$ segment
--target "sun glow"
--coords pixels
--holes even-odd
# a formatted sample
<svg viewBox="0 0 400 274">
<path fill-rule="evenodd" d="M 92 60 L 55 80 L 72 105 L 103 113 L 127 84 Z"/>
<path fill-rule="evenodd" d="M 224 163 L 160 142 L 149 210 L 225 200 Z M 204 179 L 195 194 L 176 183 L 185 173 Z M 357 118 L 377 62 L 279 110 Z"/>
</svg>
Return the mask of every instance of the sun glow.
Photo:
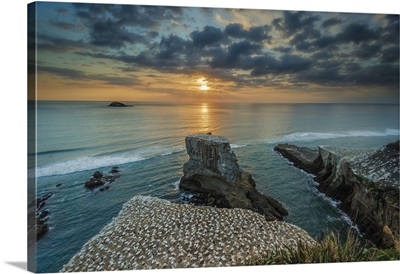
<svg viewBox="0 0 400 274">
<path fill-rule="evenodd" d="M 200 90 L 207 91 L 209 89 L 207 85 L 206 84 L 202 84 L 204 85 L 201 85 Z"/>
<path fill-rule="evenodd" d="M 207 84 L 209 82 L 203 77 L 199 79 L 198 78 L 197 83 L 201 84 L 200 85 L 200 88 L 199 89 L 203 91 L 205 91 L 209 90 L 209 88 Z"/>
</svg>

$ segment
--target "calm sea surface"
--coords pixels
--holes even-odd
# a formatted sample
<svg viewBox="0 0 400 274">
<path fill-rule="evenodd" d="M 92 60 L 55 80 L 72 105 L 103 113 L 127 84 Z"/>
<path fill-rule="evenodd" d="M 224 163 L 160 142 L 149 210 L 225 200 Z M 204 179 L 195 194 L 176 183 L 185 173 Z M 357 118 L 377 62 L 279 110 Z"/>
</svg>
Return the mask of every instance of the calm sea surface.
<svg viewBox="0 0 400 274">
<path fill-rule="evenodd" d="M 327 230 L 345 231 L 351 224 L 344 214 L 337 209 L 337 203 L 318 192 L 311 176 L 291 166 L 273 150 L 274 144 L 289 143 L 316 148 L 317 144 L 365 148 L 380 147 L 399 138 L 399 105 L 287 104 L 197 104 L 187 105 L 169 104 L 132 103 L 135 107 L 119 108 L 109 108 L 106 102 L 37 102 L 37 168 L 29 173 L 36 179 L 38 197 L 53 191 L 54 195 L 47 201 L 46 207 L 50 212 L 49 222 L 51 229 L 37 244 L 37 272 L 57 272 L 89 239 L 95 235 L 118 214 L 123 204 L 136 195 L 148 195 L 174 201 L 179 201 L 178 182 L 182 175 L 182 166 L 188 159 L 184 144 L 185 136 L 201 132 L 210 132 L 227 137 L 238 159 L 241 168 L 253 174 L 260 192 L 273 196 L 288 209 L 289 215 L 285 220 L 301 227 L 314 237 Z M 113 166 L 119 166 L 121 177 L 112 183 L 111 188 L 103 192 L 86 190 L 83 185 L 95 171 L 109 172 Z M 35 154 L 29 153 L 28 160 L 34 164 Z"/>
</svg>

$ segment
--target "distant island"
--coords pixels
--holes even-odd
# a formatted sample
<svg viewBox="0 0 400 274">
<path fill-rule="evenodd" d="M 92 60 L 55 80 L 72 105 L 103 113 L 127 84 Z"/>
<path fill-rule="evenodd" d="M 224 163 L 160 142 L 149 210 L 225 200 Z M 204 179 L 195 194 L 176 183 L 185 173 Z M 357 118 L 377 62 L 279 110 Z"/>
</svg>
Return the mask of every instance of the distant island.
<svg viewBox="0 0 400 274">
<path fill-rule="evenodd" d="M 127 105 L 120 102 L 117 102 L 115 101 L 111 103 L 107 106 L 112 107 L 131 107 L 131 105 Z"/>
</svg>

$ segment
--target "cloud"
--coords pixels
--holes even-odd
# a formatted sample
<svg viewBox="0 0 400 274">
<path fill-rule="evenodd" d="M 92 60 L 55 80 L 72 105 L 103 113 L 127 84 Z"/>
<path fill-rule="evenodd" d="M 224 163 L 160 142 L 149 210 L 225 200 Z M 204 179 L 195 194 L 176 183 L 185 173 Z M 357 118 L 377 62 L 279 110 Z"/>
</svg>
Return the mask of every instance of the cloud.
<svg viewBox="0 0 400 274">
<path fill-rule="evenodd" d="M 392 63 L 393 62 L 399 61 L 399 47 L 398 45 L 396 46 L 392 46 L 382 50 L 381 61 L 384 62 Z"/>
<path fill-rule="evenodd" d="M 334 18 L 330 18 L 326 20 L 322 23 L 322 27 L 324 28 L 328 28 L 339 24 L 343 22 L 343 20 L 339 18 L 333 17 Z"/>
<path fill-rule="evenodd" d="M 60 14 L 65 14 L 69 13 L 69 9 L 63 7 L 61 8 L 56 9 L 56 11 Z"/>
<path fill-rule="evenodd" d="M 300 11 L 300 12 L 283 11 L 283 18 L 277 18 L 272 21 L 272 25 L 274 26 L 276 30 L 282 33 L 285 37 L 289 37 L 297 33 L 302 32 L 314 32 L 314 23 L 320 20 L 320 16 L 316 15 L 313 15 L 313 13 Z"/>
<path fill-rule="evenodd" d="M 394 86 L 399 87 L 399 68 L 398 64 L 376 64 L 365 67 L 348 75 L 348 82 L 361 85 L 381 85 L 385 86 L 390 85 Z"/>
<path fill-rule="evenodd" d="M 183 56 L 187 55 L 187 50 L 188 52 L 191 48 L 191 43 L 184 39 L 175 35 L 171 35 L 168 37 L 162 37 L 162 38 L 158 46 L 159 47 L 159 51 L 157 55 L 158 59 L 166 59 L 179 58 L 179 56 Z"/>
<path fill-rule="evenodd" d="M 243 60 L 240 60 L 251 54 L 259 52 L 261 46 L 257 44 L 246 41 L 241 41 L 234 43 L 230 44 L 226 51 L 222 49 L 214 52 L 214 56 L 210 64 L 212 68 L 240 68 Z"/>
<path fill-rule="evenodd" d="M 67 22 L 60 21 L 56 21 L 52 20 L 49 22 L 54 26 L 60 29 L 67 30 L 76 30 L 78 28 L 75 24 Z"/>
<path fill-rule="evenodd" d="M 221 30 L 221 29 L 210 26 L 205 26 L 203 30 L 201 31 L 196 30 L 191 33 L 190 36 L 192 38 L 194 46 L 203 47 L 207 46 L 212 45 L 222 40 L 224 36 L 222 31 Z"/>
<path fill-rule="evenodd" d="M 120 5 L 73 4 L 71 9 L 63 15 L 63 21 L 46 21 L 53 31 L 37 33 L 38 47 L 41 55 L 52 54 L 40 68 L 40 72 L 75 80 L 98 80 L 110 85 L 128 86 L 140 83 L 131 73 L 143 72 L 170 76 L 171 73 L 184 76 L 201 75 L 229 82 L 229 86 L 248 87 L 277 86 L 303 87 L 319 85 L 322 89 L 326 86 L 356 86 L 377 85 L 395 87 L 399 80 L 398 70 L 399 54 L 399 16 L 370 17 L 372 21 L 358 19 L 357 14 L 332 14 L 329 19 L 325 14 L 309 12 L 276 12 L 265 21 L 260 21 L 261 15 L 257 19 L 258 24 L 253 22 L 247 25 L 234 16 L 226 16 L 230 20 L 215 22 L 214 9 L 199 9 L 197 13 L 208 18 L 196 21 L 196 8 L 187 13 L 184 8 Z M 95 74 L 76 69 L 63 68 L 64 64 L 56 62 L 62 59 L 65 52 L 79 60 L 77 65 L 88 64 L 102 59 L 113 61 L 104 63 L 107 72 Z M 222 10 L 217 13 L 225 15 L 231 10 Z M 54 27 L 58 28 L 60 35 L 55 36 Z M 177 24 L 188 28 L 173 28 Z M 246 15 L 239 10 L 235 14 Z M 71 19 L 70 15 L 75 15 L 75 20 Z M 97 66 L 95 71 L 102 71 Z M 271 25 L 265 23 L 272 20 Z"/>
<path fill-rule="evenodd" d="M 64 78 L 81 79 L 87 78 L 86 77 L 85 73 L 79 70 L 74 69 L 62 68 L 56 67 L 42 66 L 38 66 L 38 72 L 44 72 L 56 75 Z"/>
<path fill-rule="evenodd" d="M 163 21 L 174 20 L 178 20 L 182 13 L 182 9 L 178 7 L 139 6 L 137 5 L 103 5 L 79 3 L 75 3 L 74 6 L 76 10 L 76 16 L 82 20 L 85 25 L 89 28 L 90 42 L 94 45 L 118 49 L 130 44 L 131 45 L 138 43 L 145 44 L 149 43 L 149 36 L 146 37 L 146 33 L 155 33 L 154 28 L 162 25 Z"/>
<path fill-rule="evenodd" d="M 36 37 L 37 37 L 37 45 L 38 49 L 43 50 L 50 51 L 58 53 L 62 52 L 73 51 L 93 48 L 82 40 L 78 40 L 78 41 L 65 38 L 56 37 L 44 34 L 42 34 L 38 33 Z"/>
<path fill-rule="evenodd" d="M 374 44 L 364 43 L 359 47 L 358 47 L 353 51 L 353 55 L 363 60 L 370 59 L 375 57 L 379 55 L 381 51 L 382 46 L 378 44 Z"/>
<path fill-rule="evenodd" d="M 386 15 L 384 19 L 385 19 L 386 23 L 382 30 L 382 35 L 381 39 L 383 43 L 384 42 L 388 44 L 397 45 L 398 47 L 399 43 L 399 31 L 400 33 L 399 26 L 399 15 Z"/>
<path fill-rule="evenodd" d="M 224 31 L 227 35 L 232 37 L 235 38 L 248 39 L 255 42 L 261 42 L 265 40 L 271 40 L 271 36 L 267 35 L 270 30 L 270 26 L 266 25 L 262 26 L 255 26 L 251 27 L 248 29 L 244 29 L 242 24 L 236 23 L 231 23 L 226 26 Z"/>
<path fill-rule="evenodd" d="M 376 40 L 380 38 L 380 31 L 376 29 L 376 30 L 371 29 L 368 25 L 361 23 L 352 23 L 348 25 L 347 25 L 342 32 L 337 35 L 338 40 L 343 43 L 349 43 L 351 42 L 355 44 L 358 44 L 362 42 L 366 42 Z"/>
<path fill-rule="evenodd" d="M 112 21 L 96 21 L 93 25 L 90 31 L 90 35 L 91 39 L 90 40 L 93 45 L 110 47 L 111 48 L 120 48 L 127 44 L 144 43 L 147 41 L 143 36 L 133 32 L 128 31 L 124 28 L 119 25 L 119 24 Z"/>
<path fill-rule="evenodd" d="M 75 81 L 80 80 L 98 80 L 110 85 L 125 86 L 132 86 L 139 83 L 137 80 L 132 77 L 126 77 L 114 76 L 99 74 L 88 74 L 82 71 L 74 69 L 54 67 L 44 66 L 38 66 L 38 73 L 47 73 L 55 75 L 67 79 L 71 79 Z"/>
</svg>

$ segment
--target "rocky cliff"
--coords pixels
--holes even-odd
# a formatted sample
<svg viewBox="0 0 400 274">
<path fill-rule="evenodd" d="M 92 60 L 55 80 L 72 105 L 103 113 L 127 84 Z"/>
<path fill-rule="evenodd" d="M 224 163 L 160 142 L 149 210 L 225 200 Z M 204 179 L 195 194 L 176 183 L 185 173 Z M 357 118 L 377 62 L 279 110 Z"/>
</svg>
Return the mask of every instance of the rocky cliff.
<svg viewBox="0 0 400 274">
<path fill-rule="evenodd" d="M 184 174 L 180 182 L 180 188 L 186 191 L 197 194 L 197 200 L 193 200 L 194 203 L 212 206 L 231 208 L 238 208 L 249 209 L 264 215 L 267 220 L 282 220 L 284 216 L 288 214 L 281 204 L 271 197 L 263 195 L 256 190 L 255 183 L 250 173 L 242 171 L 239 166 L 235 155 L 230 146 L 229 142 L 225 137 L 212 135 L 200 134 L 187 136 L 185 142 L 189 158 L 188 162 L 184 164 L 183 171 Z"/>
<path fill-rule="evenodd" d="M 309 157 L 302 157 L 302 155 L 312 156 L 313 152 L 308 148 L 297 147 L 293 145 L 279 145 L 274 148 L 296 166 L 316 175 L 315 180 L 319 183 L 318 189 L 333 198 L 341 201 L 340 207 L 358 226 L 363 234 L 376 245 L 384 248 L 399 247 L 399 141 L 386 146 L 379 150 L 349 149 L 321 146 L 314 151 L 315 159 L 313 160 Z"/>
</svg>

